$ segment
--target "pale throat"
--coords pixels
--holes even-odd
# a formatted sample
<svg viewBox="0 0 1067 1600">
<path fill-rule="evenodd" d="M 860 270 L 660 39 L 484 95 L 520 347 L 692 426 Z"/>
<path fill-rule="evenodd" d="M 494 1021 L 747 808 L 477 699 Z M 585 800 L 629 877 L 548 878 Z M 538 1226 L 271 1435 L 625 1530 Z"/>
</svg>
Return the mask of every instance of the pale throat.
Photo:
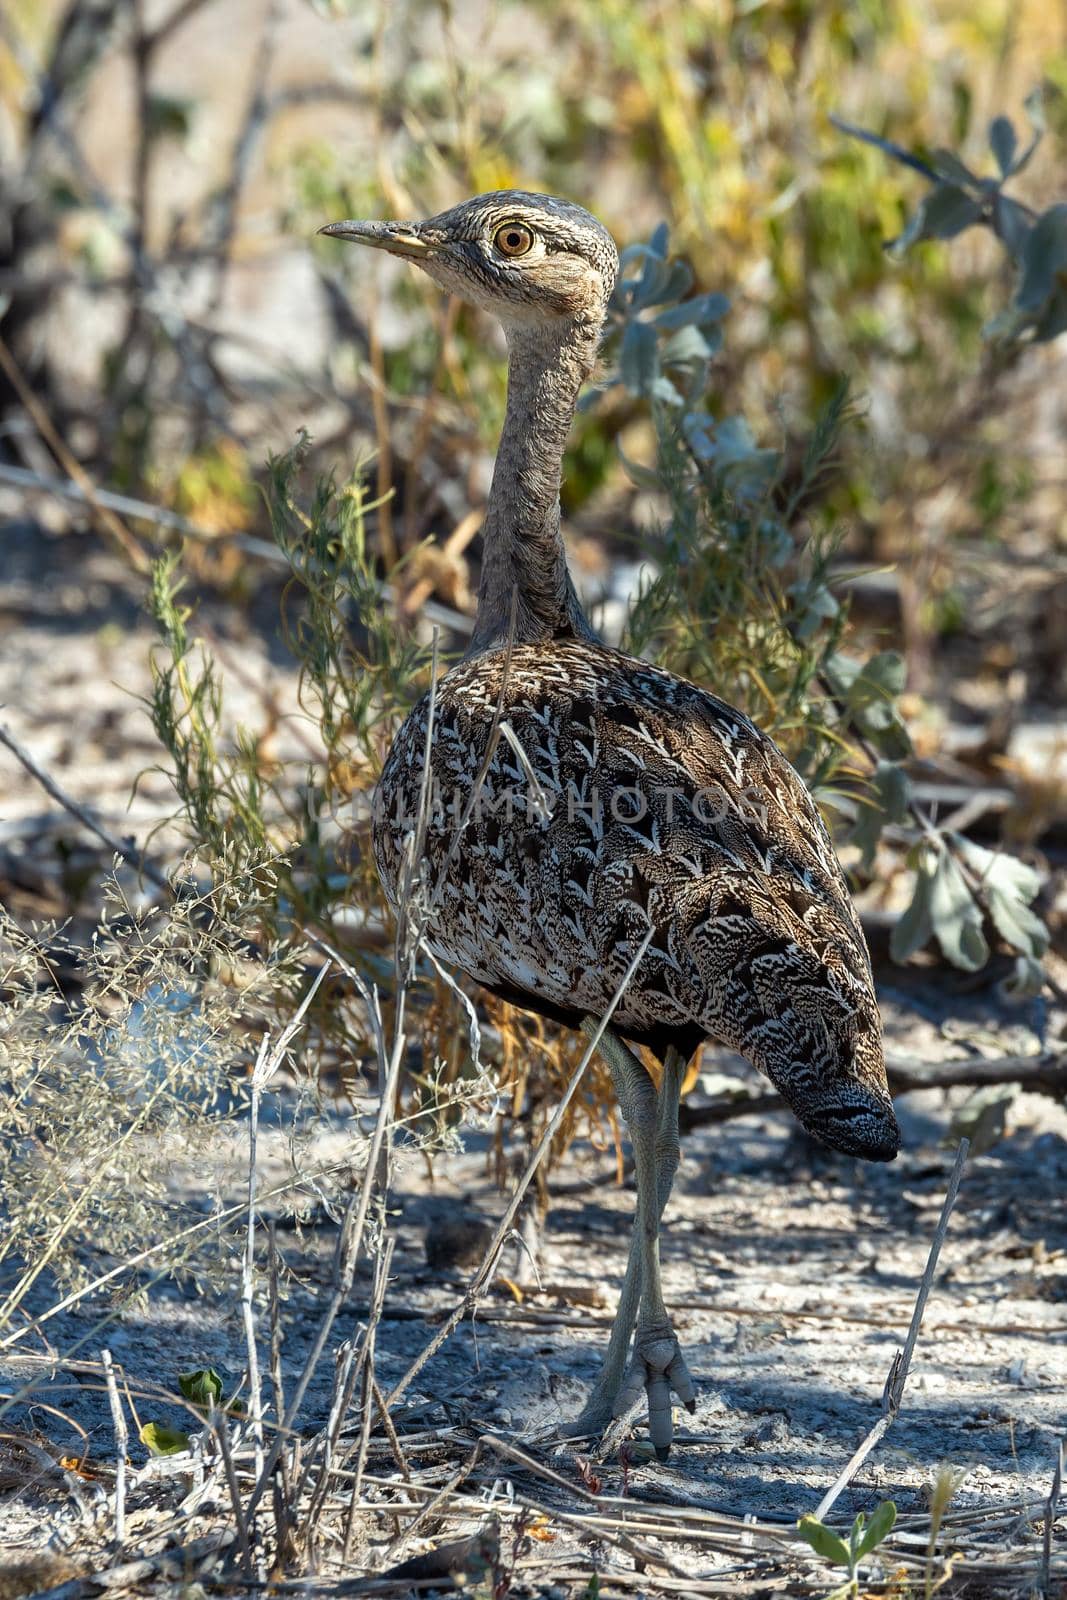
<svg viewBox="0 0 1067 1600">
<path fill-rule="evenodd" d="M 483 531 L 483 554 L 476 623 L 468 657 L 508 640 L 514 613 L 514 637 L 521 642 L 541 642 L 560 637 L 595 638 L 570 579 L 560 524 L 560 490 L 563 456 L 578 397 L 595 361 L 603 322 L 599 315 L 507 327 L 509 358 L 507 409 L 496 460 Z"/>
</svg>

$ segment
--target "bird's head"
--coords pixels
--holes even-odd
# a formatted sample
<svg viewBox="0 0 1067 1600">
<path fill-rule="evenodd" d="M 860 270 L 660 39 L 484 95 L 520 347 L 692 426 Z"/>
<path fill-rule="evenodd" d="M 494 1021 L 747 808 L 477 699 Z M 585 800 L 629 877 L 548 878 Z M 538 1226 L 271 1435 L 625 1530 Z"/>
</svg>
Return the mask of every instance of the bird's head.
<svg viewBox="0 0 1067 1600">
<path fill-rule="evenodd" d="M 541 194 L 507 190 L 483 194 L 429 219 L 415 222 L 343 221 L 327 225 L 319 232 L 380 249 L 415 262 L 442 288 L 496 316 L 506 328 L 561 320 L 602 321 L 618 270 L 618 253 L 610 234 L 592 215 L 573 203 Z"/>
<path fill-rule="evenodd" d="M 880 1021 L 873 993 L 866 983 L 849 983 L 842 973 L 840 987 L 822 979 L 809 985 L 798 982 L 789 999 L 790 1019 L 782 1034 L 790 1046 L 766 1061 L 764 1068 L 805 1129 L 821 1142 L 842 1153 L 872 1161 L 892 1161 L 900 1150 L 901 1136 L 886 1078 Z"/>
</svg>

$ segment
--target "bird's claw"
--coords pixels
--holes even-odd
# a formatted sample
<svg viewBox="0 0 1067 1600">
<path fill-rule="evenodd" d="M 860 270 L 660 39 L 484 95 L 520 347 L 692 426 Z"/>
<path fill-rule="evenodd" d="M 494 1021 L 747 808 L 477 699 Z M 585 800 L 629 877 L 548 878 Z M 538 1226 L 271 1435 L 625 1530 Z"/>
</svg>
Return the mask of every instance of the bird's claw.
<svg viewBox="0 0 1067 1600">
<path fill-rule="evenodd" d="M 637 1330 L 633 1355 L 615 1400 L 613 1411 L 616 1418 L 624 1417 L 640 1400 L 643 1393 L 647 1395 L 650 1440 L 659 1461 L 668 1460 L 673 1434 L 671 1391 L 675 1393 L 690 1414 L 696 1409 L 694 1384 L 672 1326 L 668 1324 Z"/>
</svg>

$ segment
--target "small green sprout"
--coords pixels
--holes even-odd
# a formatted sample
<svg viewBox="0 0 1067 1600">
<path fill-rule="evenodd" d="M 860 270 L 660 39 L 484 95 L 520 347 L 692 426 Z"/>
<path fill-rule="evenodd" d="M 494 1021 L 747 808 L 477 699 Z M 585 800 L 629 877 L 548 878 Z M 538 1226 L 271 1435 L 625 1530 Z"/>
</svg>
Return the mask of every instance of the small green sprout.
<svg viewBox="0 0 1067 1600">
<path fill-rule="evenodd" d="M 171 1456 L 188 1452 L 193 1448 L 190 1437 L 181 1430 L 157 1423 L 149 1422 L 140 1428 L 140 1438 L 152 1457 Z"/>
<path fill-rule="evenodd" d="M 842 1600 L 858 1594 L 858 1571 L 860 1562 L 885 1540 L 895 1524 L 897 1512 L 895 1502 L 887 1501 L 879 1505 L 868 1522 L 862 1512 L 857 1515 L 846 1540 L 834 1532 L 815 1517 L 808 1515 L 798 1521 L 798 1532 L 816 1553 L 834 1565 L 847 1567 L 848 1581 L 827 1596 L 825 1600 Z"/>
</svg>

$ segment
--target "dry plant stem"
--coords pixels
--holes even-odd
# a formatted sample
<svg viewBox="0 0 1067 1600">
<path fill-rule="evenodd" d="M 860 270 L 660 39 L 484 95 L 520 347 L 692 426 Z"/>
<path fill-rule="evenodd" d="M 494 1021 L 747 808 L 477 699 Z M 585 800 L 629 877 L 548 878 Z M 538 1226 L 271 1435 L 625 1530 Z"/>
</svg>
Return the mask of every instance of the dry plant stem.
<svg viewBox="0 0 1067 1600">
<path fill-rule="evenodd" d="M 250 1396 L 249 1407 L 254 1447 L 254 1470 L 257 1483 L 264 1471 L 264 1447 L 262 1393 L 254 1313 L 256 1192 L 257 1186 L 257 1144 L 260 1097 L 279 1067 L 290 1044 L 301 1027 L 311 1003 L 330 970 L 330 964 L 326 963 L 320 968 L 303 999 L 272 1047 L 268 1035 L 263 1037 L 251 1077 L 250 1093 L 247 1224 L 242 1266 L 242 1313 L 245 1335 Z"/>
<path fill-rule="evenodd" d="M 96 821 L 88 810 L 70 796 L 35 759 L 4 725 L 0 723 L 0 743 L 7 747 L 20 763 L 60 805 L 100 839 L 116 855 L 125 861 L 170 896 L 174 893 L 172 886 L 164 874 L 129 843 L 123 841 Z"/>
<path fill-rule="evenodd" d="M 101 1591 L 105 1593 L 126 1590 L 150 1578 L 161 1576 L 187 1584 L 196 1573 L 199 1565 L 228 1548 L 235 1540 L 234 1530 L 227 1529 L 151 1557 L 135 1559 L 86 1576 L 72 1579 L 54 1588 L 38 1594 L 34 1600 L 82 1600 L 82 1596 L 97 1596 Z"/>
<path fill-rule="evenodd" d="M 122 1401 L 119 1393 L 110 1351 L 106 1347 L 100 1352 L 107 1388 L 108 1398 L 116 1439 L 116 1471 L 114 1525 L 114 1540 L 117 1547 L 121 1548 L 125 1541 L 125 1508 L 128 1432 Z"/>
<path fill-rule="evenodd" d="M 1053 1600 L 1051 1580 L 1052 1542 L 1053 1526 L 1056 1519 L 1059 1501 L 1062 1493 L 1065 1458 L 1065 1441 L 1061 1439 L 1058 1444 L 1056 1463 L 1049 1495 L 1044 1514 L 1041 1575 L 1041 1590 L 1044 1600 Z"/>
<path fill-rule="evenodd" d="M 232 1454 L 228 1419 L 225 1411 L 212 1404 L 208 1421 L 217 1441 L 233 1511 L 242 1569 L 249 1578 L 253 1573 L 252 1551 L 249 1534 L 250 1517 L 246 1517 Z"/>
<path fill-rule="evenodd" d="M 352 1340 L 345 1340 L 335 1353 L 335 1368 L 330 1407 L 325 1428 L 312 1444 L 292 1501 L 294 1508 L 299 1506 L 312 1475 L 318 1465 L 305 1520 L 306 1537 L 305 1542 L 310 1548 L 322 1503 L 325 1499 L 333 1466 L 333 1452 L 341 1421 L 347 1412 L 358 1373 L 356 1343 Z M 321 1444 L 321 1466 L 319 1463 Z"/>
<path fill-rule="evenodd" d="M 311 1379 L 317 1367 L 335 1320 L 343 1304 L 350 1298 L 358 1257 L 358 1238 L 355 1226 L 357 1200 L 353 1196 L 347 1205 L 339 1235 L 334 1264 L 334 1290 L 292 1395 L 249 1499 L 245 1514 L 251 1525 L 264 1490 L 287 1441 L 293 1434 L 295 1422 Z"/>
<path fill-rule="evenodd" d="M 0 365 L 40 434 L 55 454 L 61 466 L 82 489 L 98 521 L 136 571 L 144 575 L 149 570 L 149 562 L 144 552 L 113 510 L 105 506 L 97 495 L 93 483 L 63 440 L 24 378 L 18 365 L 2 337 L 0 337 Z"/>
<path fill-rule="evenodd" d="M 217 1228 L 220 1223 L 246 1211 L 248 1201 L 244 1199 L 183 1228 L 172 1238 L 162 1240 L 133 1255 L 77 1290 L 71 1292 L 44 1312 L 32 1323 L 0 1339 L 0 1351 L 8 1349 L 32 1332 L 39 1333 L 42 1324 L 65 1311 L 99 1289 L 180 1241 L 210 1228 Z M 340 1160 L 332 1160 L 302 1175 L 302 1179 L 325 1175 L 339 1170 L 347 1164 Z M 289 1193 L 300 1180 L 290 1178 L 263 1192 L 263 1200 Z M 86 1343 L 97 1329 L 81 1337 L 68 1351 L 69 1355 Z M 105 1319 L 109 1323 L 118 1313 L 114 1312 Z M 0 1327 L 6 1313 L 0 1311 Z M 44 1261 L 37 1270 L 43 1270 Z"/>
<path fill-rule="evenodd" d="M 941 1212 L 918 1291 L 908 1332 L 903 1349 L 897 1352 L 891 1365 L 882 1396 L 883 1414 L 872 1428 L 816 1509 L 815 1517 L 822 1521 L 865 1460 L 888 1430 L 899 1411 L 925 1309 L 936 1272 L 940 1253 L 957 1196 L 970 1144 L 965 1137 L 960 1141 Z"/>
<path fill-rule="evenodd" d="M 375 1375 L 372 1379 L 373 1396 L 379 1418 L 383 1426 L 398 1468 L 406 1482 L 410 1483 L 412 1479 L 411 1471 L 405 1456 L 393 1421 L 377 1378 Z"/>
<path fill-rule="evenodd" d="M 349 1556 L 357 1503 L 361 1495 L 372 1422 L 374 1383 L 374 1357 L 377 1329 L 381 1318 L 395 1241 L 385 1238 L 376 1262 L 371 1306 L 360 1358 L 362 1382 L 362 1399 L 359 1437 L 355 1470 L 345 1524 L 343 1558 L 347 1562 Z"/>
<path fill-rule="evenodd" d="M 531 1181 L 549 1148 L 600 1040 L 651 942 L 651 929 L 635 954 L 603 1017 L 596 1025 L 595 1032 L 582 1056 L 565 1092 L 553 1113 L 515 1191 L 479 1266 L 473 1275 L 462 1298 L 388 1395 L 387 1402 L 391 1409 L 395 1405 L 427 1362 L 445 1342 L 465 1315 L 475 1307 L 482 1292 L 493 1275 L 498 1257 Z"/>
<path fill-rule="evenodd" d="M 389 1546 L 388 1555 L 391 1561 L 399 1560 L 403 1549 L 414 1535 L 430 1521 L 461 1484 L 470 1476 L 480 1459 L 485 1441 L 480 1439 L 466 1459 L 435 1495 L 425 1503 L 399 1535 Z M 570 1491 L 572 1486 L 567 1483 L 566 1488 Z"/>
<path fill-rule="evenodd" d="M 254 1459 L 256 1478 L 263 1470 L 263 1425 L 262 1396 L 254 1312 L 255 1234 L 259 1100 L 262 1085 L 269 1075 L 270 1059 L 268 1053 L 269 1037 L 264 1035 L 251 1076 L 249 1122 L 248 1197 L 245 1245 L 242 1257 L 241 1278 L 241 1301 L 249 1384 L 249 1408 L 254 1449 Z"/>
<path fill-rule="evenodd" d="M 206 545 L 230 545 L 270 564 L 290 570 L 288 560 L 277 547 L 250 534 L 225 530 L 216 531 L 199 526 L 178 514 L 127 495 L 101 490 L 93 490 L 99 503 L 128 516 L 145 520 Z M 46 477 L 27 469 L 0 462 L 0 481 L 7 481 L 22 488 L 80 504 L 92 504 L 91 498 L 72 481 Z M 447 628 L 463 636 L 469 636 L 473 628 L 472 618 L 452 608 L 428 599 L 420 608 L 423 617 L 432 624 Z M 392 584 L 382 583 L 377 586 L 383 601 L 397 605 L 399 598 Z"/>
</svg>

